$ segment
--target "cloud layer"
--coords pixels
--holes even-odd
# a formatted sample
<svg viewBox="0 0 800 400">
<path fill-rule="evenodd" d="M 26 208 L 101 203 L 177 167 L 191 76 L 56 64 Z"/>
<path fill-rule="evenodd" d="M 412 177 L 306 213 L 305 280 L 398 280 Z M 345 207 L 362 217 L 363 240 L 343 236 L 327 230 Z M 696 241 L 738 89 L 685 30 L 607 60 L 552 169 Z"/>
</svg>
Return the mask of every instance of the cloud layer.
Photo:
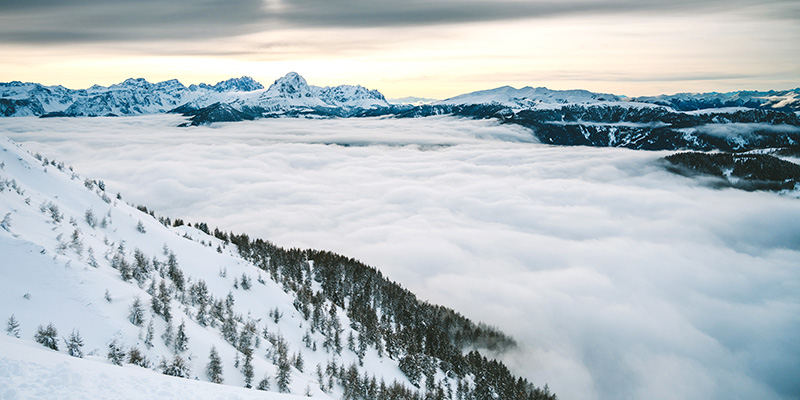
<svg viewBox="0 0 800 400">
<path fill-rule="evenodd" d="M 330 249 L 371 263 L 427 300 L 455 308 L 472 318 L 494 324 L 517 337 L 526 351 L 505 356 L 519 372 L 538 384 L 547 383 L 562 399 L 717 399 L 740 398 L 785 399 L 800 397 L 800 386 L 793 371 L 800 370 L 800 346 L 794 338 L 800 330 L 800 202 L 773 194 L 708 189 L 689 179 L 668 174 L 655 163 L 664 153 L 576 147 L 552 147 L 533 143 L 526 129 L 483 121 L 436 118 L 413 120 L 270 120 L 195 128 L 176 128 L 179 116 L 133 118 L 59 119 L 5 119 L 0 131 L 29 149 L 74 165 L 77 172 L 106 181 L 110 190 L 121 191 L 125 199 L 167 214 L 269 239 L 280 245 Z"/>
</svg>

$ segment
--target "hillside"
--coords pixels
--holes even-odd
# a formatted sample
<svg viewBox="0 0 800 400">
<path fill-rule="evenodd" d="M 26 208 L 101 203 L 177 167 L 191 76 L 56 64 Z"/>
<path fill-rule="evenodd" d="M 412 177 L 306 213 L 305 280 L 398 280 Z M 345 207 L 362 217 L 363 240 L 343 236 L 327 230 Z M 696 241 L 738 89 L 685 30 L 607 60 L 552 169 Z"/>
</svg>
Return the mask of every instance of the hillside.
<svg viewBox="0 0 800 400">
<path fill-rule="evenodd" d="M 3 381 L 14 391 L 30 389 L 20 382 L 44 379 L 60 370 L 73 372 L 65 385 L 81 389 L 112 368 L 138 371 L 124 376 L 162 386 L 169 384 L 155 373 L 318 398 L 426 398 L 449 399 L 474 398 L 555 398 L 547 389 L 538 389 L 525 380 L 513 376 L 503 364 L 483 357 L 479 349 L 514 351 L 514 340 L 492 328 L 477 324 L 451 310 L 423 302 L 373 268 L 345 256 L 317 250 L 284 249 L 262 240 L 209 228 L 205 223 L 184 224 L 182 220 L 158 217 L 144 206 L 127 205 L 120 194 L 106 193 L 103 182 L 83 178 L 62 163 L 28 154 L 4 137 L 0 142 L 0 251 L 4 256 L 0 269 L 0 313 L 6 321 L 6 333 L 20 340 L 1 340 L 0 365 L 6 365 Z M 35 344 L 33 339 L 54 349 L 32 352 L 29 360 L 23 348 Z M 57 360 L 68 354 L 84 359 Z M 187 392 L 204 391 L 194 385 Z"/>
</svg>

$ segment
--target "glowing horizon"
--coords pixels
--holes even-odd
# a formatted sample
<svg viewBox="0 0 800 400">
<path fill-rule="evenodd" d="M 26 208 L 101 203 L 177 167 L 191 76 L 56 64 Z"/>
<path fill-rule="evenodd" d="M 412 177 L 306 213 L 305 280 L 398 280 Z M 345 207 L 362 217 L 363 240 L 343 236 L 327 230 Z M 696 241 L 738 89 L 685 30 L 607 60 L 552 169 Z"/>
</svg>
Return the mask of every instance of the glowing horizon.
<svg viewBox="0 0 800 400">
<path fill-rule="evenodd" d="M 138 76 L 154 82 L 178 78 L 183 84 L 212 83 L 247 74 L 266 86 L 290 71 L 297 71 L 315 86 L 357 84 L 380 91 L 388 98 L 412 96 L 442 99 L 469 92 L 504 86 L 543 86 L 553 89 L 578 89 L 632 96 L 718 91 L 792 89 L 800 86 L 800 53 L 795 50 L 800 37 L 799 4 L 775 0 L 752 6 L 743 1 L 707 1 L 670 3 L 614 1 L 599 2 L 567 1 L 555 4 L 541 2 L 445 0 L 407 3 L 402 9 L 387 3 L 378 8 L 363 0 L 349 0 L 336 7 L 310 0 L 260 2 L 255 0 L 240 1 L 216 12 L 218 19 L 196 13 L 183 14 L 191 2 L 138 11 L 121 4 L 94 5 L 90 0 L 36 1 L 2 6 L 0 34 L 0 81 L 24 81 L 82 89 L 94 84 L 109 85 Z"/>
</svg>

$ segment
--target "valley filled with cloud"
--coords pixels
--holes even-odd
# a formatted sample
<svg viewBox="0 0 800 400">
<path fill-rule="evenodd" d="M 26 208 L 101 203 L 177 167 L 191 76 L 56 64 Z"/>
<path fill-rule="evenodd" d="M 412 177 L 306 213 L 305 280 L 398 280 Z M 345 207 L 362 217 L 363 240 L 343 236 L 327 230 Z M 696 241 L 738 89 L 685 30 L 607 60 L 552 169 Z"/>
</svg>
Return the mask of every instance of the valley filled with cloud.
<svg viewBox="0 0 800 400">
<path fill-rule="evenodd" d="M 105 181 L 110 192 L 120 192 L 127 202 L 144 205 L 162 215 L 267 239 L 281 246 L 332 250 L 374 266 L 424 299 L 453 308 L 471 318 L 494 325 L 517 338 L 521 350 L 502 355 L 516 371 L 538 385 L 546 383 L 563 399 L 720 399 L 739 398 L 786 399 L 799 397 L 800 344 L 795 337 L 800 328 L 800 199 L 770 193 L 708 188 L 700 181 L 666 172 L 658 159 L 672 152 L 652 152 L 610 148 L 556 147 L 539 144 L 525 127 L 448 117 L 413 119 L 274 119 L 178 129 L 184 118 L 173 114 L 141 117 L 64 119 L 8 118 L 0 131 L 29 150 L 71 165 L 82 175 Z"/>
</svg>

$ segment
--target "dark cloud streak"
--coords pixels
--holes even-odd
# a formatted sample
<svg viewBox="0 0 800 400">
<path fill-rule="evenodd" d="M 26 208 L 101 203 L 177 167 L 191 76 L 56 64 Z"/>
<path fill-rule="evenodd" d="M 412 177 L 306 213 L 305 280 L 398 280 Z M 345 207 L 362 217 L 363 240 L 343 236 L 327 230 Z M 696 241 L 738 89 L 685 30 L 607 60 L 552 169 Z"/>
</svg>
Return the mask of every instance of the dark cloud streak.
<svg viewBox="0 0 800 400">
<path fill-rule="evenodd" d="M 624 0 L 602 1 L 573 0 L 559 1 L 412 0 L 403 2 L 382 0 L 345 0 L 333 2 L 326 0 L 284 0 L 270 5 L 258 0 L 221 1 L 217 0 L 184 0 L 165 2 L 149 0 L 131 1 L 69 0 L 60 1 L 42 0 L 25 1 L 11 0 L 0 4 L 0 40 L 8 43 L 45 44 L 51 43 L 156 40 L 179 40 L 209 38 L 224 38 L 287 27 L 326 28 L 406 27 L 555 17 L 562 16 L 625 13 L 650 13 L 691 14 L 714 13 L 750 7 L 752 2 L 740 0 L 705 0 L 699 1 L 679 0 L 668 2 L 649 0 L 636 1 Z M 763 17 L 799 18 L 800 8 L 794 1 L 773 0 L 761 3 L 762 12 L 769 9 Z"/>
</svg>

